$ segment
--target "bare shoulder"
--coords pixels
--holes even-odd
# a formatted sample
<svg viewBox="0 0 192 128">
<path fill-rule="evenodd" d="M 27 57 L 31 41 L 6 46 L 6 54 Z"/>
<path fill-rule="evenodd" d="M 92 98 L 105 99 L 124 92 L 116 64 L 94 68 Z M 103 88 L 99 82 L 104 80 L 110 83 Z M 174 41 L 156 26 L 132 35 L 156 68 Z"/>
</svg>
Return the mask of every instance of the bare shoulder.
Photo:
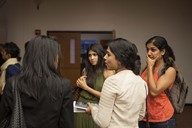
<svg viewBox="0 0 192 128">
<path fill-rule="evenodd" d="M 165 74 L 171 74 L 175 75 L 176 73 L 176 69 L 174 67 L 170 67 L 166 70 Z"/>
<path fill-rule="evenodd" d="M 162 77 L 168 79 L 166 80 L 171 80 L 173 78 L 177 77 L 176 76 L 176 69 L 173 67 L 169 67 L 166 71 L 162 76 Z M 174 80 L 175 79 L 173 79 L 173 80 Z"/>
</svg>

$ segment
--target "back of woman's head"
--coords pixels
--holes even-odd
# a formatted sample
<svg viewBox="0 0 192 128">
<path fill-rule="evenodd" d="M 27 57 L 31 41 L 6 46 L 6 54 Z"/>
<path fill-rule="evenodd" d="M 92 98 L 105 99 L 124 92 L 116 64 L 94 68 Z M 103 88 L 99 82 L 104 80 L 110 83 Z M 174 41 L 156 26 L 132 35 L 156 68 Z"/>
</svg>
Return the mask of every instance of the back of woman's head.
<svg viewBox="0 0 192 128">
<path fill-rule="evenodd" d="M 11 58 L 17 58 L 19 62 L 21 58 L 20 55 L 20 48 L 15 44 L 17 43 L 11 42 L 5 42 L 7 43 L 3 44 L 3 50 L 5 50 L 6 54 L 10 54 L 11 56 Z"/>
<path fill-rule="evenodd" d="M 146 47 L 147 45 L 147 44 L 152 43 L 153 43 L 154 47 L 155 46 L 161 51 L 165 50 L 165 54 L 163 55 L 163 59 L 166 65 L 169 66 L 173 66 L 175 60 L 175 56 L 173 51 L 171 47 L 168 45 L 167 40 L 163 37 L 159 36 L 155 36 L 151 38 L 146 42 Z"/>
<path fill-rule="evenodd" d="M 59 76 L 58 78 L 57 71 L 57 61 L 60 50 L 60 47 L 58 43 L 53 39 L 47 36 L 38 36 L 30 40 L 26 48 L 23 60 L 22 72 L 21 70 L 20 76 L 21 80 L 20 80 L 22 87 L 20 88 L 24 91 L 23 92 L 37 99 L 41 96 L 41 93 L 42 89 L 48 89 L 48 96 L 50 96 L 50 99 L 54 100 L 61 96 L 63 89 L 62 91 L 61 80 Z"/>
<path fill-rule="evenodd" d="M 137 69 L 134 68 L 136 68 L 135 63 L 137 59 L 138 61 L 137 49 L 135 45 L 129 41 L 125 39 L 121 38 L 117 38 L 110 42 L 108 46 L 111 51 L 115 56 L 117 60 L 121 63 L 121 65 L 125 66 L 126 68 L 133 71 Z"/>
<path fill-rule="evenodd" d="M 105 54 L 105 50 L 103 48 L 101 44 L 97 43 L 95 44 L 91 44 L 89 48 L 87 50 L 87 55 L 86 53 L 88 59 L 88 55 L 90 50 L 95 52 L 96 54 L 97 52 L 98 57 L 98 61 L 95 67 L 96 69 L 99 68 L 104 68 L 105 62 L 104 63 L 104 58 L 103 58 Z M 91 63 L 88 61 L 88 65 L 92 67 Z"/>
<path fill-rule="evenodd" d="M 53 73 L 56 73 L 57 71 L 55 61 L 56 63 L 56 59 L 59 54 L 60 48 L 58 43 L 54 40 L 53 39 L 46 36 L 37 36 L 29 41 L 28 45 L 26 48 L 26 49 L 23 60 L 23 71 L 26 73 L 36 75 L 39 77 L 45 76 L 49 76 Z"/>
</svg>

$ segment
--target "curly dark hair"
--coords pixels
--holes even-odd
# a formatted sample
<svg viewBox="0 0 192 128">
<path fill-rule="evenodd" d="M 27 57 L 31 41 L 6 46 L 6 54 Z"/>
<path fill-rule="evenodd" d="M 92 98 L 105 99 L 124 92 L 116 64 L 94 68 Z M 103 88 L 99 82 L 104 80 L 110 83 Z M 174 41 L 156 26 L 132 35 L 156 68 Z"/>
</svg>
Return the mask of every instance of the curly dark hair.
<svg viewBox="0 0 192 128">
<path fill-rule="evenodd" d="M 3 49 L 4 49 L 6 53 L 11 55 L 11 58 L 17 58 L 18 61 L 22 60 L 21 59 L 20 54 L 20 48 L 15 44 L 17 43 L 11 42 L 5 42 L 7 43 L 3 44 Z"/>
</svg>

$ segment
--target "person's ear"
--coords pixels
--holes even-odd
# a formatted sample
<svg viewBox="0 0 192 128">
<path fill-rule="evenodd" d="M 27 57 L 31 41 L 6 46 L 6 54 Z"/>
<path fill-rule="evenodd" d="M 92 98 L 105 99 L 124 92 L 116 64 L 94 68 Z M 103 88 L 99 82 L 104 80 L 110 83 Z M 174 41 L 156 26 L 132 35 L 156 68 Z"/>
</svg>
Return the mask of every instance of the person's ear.
<svg viewBox="0 0 192 128">
<path fill-rule="evenodd" d="M 161 54 L 163 57 L 166 51 L 164 48 L 161 52 Z"/>
<path fill-rule="evenodd" d="M 12 57 L 11 54 L 7 53 L 6 54 L 6 59 L 8 59 Z"/>
</svg>

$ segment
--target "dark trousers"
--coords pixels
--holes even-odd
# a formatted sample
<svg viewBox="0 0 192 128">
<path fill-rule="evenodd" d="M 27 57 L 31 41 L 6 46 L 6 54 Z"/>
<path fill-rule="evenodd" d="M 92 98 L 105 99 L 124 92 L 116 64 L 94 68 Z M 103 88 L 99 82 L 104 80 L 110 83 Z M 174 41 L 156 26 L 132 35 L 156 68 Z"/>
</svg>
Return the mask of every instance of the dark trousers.
<svg viewBox="0 0 192 128">
<path fill-rule="evenodd" d="M 164 122 L 149 122 L 149 126 L 148 127 L 147 122 L 143 121 L 140 121 L 139 124 L 139 128 L 176 128 L 176 124 L 175 117 L 172 117 L 172 118 Z"/>
</svg>

